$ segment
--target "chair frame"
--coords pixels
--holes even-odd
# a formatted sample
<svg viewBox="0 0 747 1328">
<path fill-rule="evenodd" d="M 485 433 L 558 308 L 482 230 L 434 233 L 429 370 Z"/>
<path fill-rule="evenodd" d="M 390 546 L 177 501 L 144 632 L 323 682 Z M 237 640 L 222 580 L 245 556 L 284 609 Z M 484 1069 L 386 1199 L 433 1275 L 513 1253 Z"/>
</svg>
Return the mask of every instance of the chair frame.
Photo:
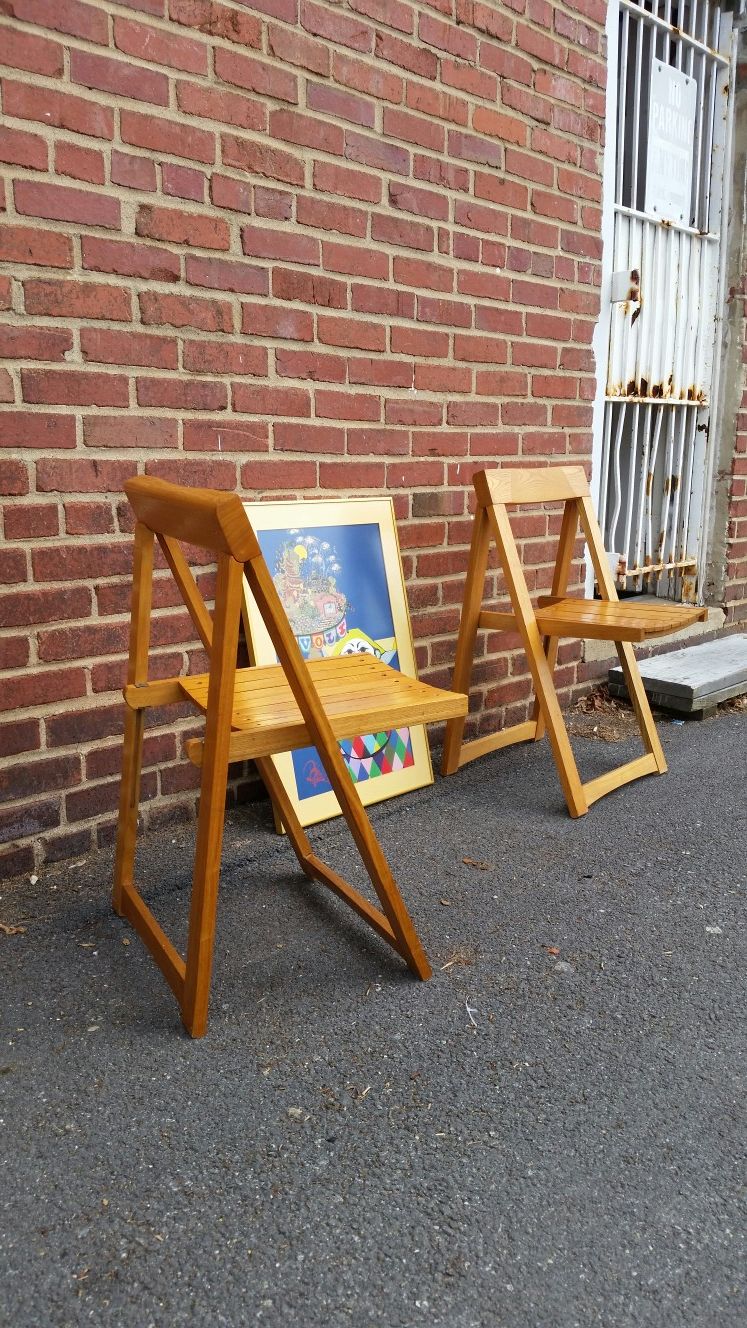
<svg viewBox="0 0 747 1328">
<path fill-rule="evenodd" d="M 239 497 L 208 491 L 182 489 L 162 481 L 139 477 L 124 486 L 135 512 L 133 587 L 121 790 L 113 906 L 139 933 L 177 998 L 186 1029 L 195 1038 L 206 1030 L 231 735 L 231 720 L 244 575 L 248 581 L 309 734 L 317 750 L 380 903 L 378 909 L 315 854 L 269 757 L 255 757 L 259 771 L 278 810 L 303 873 L 329 887 L 403 957 L 411 971 L 423 980 L 431 975 L 431 967 L 348 771 Z M 187 753 L 202 768 L 186 961 L 179 954 L 136 889 L 134 871 L 143 736 L 147 709 L 185 702 L 186 697 L 178 678 L 161 681 L 147 680 L 155 541 L 164 553 L 210 661 L 204 744 L 190 739 Z M 208 549 L 217 556 L 217 583 L 212 621 L 180 546 L 181 539 Z"/>
<path fill-rule="evenodd" d="M 532 469 L 499 469 L 477 472 L 473 478 L 477 502 L 452 686 L 456 691 L 469 692 L 477 630 L 519 631 L 536 693 L 530 720 L 464 743 L 465 717 L 447 721 L 441 774 L 452 774 L 462 765 L 489 752 L 522 741 L 539 740 L 547 733 L 570 816 L 582 817 L 594 801 L 628 782 L 651 773 L 665 774 L 667 765 L 631 642 L 672 631 L 706 616 L 706 609 L 667 605 L 644 612 L 618 597 L 584 471 L 581 467 L 554 466 Z M 592 637 L 614 642 L 644 747 L 644 754 L 586 782 L 581 780 L 553 682 L 559 642 L 563 636 Z M 510 505 L 546 503 L 564 501 L 564 506 L 550 596 L 539 597 L 537 611 L 532 604 L 506 507 Z M 591 601 L 566 597 L 579 523 L 585 536 L 601 600 Z M 484 582 L 492 540 L 496 544 L 513 611 L 482 610 Z"/>
</svg>

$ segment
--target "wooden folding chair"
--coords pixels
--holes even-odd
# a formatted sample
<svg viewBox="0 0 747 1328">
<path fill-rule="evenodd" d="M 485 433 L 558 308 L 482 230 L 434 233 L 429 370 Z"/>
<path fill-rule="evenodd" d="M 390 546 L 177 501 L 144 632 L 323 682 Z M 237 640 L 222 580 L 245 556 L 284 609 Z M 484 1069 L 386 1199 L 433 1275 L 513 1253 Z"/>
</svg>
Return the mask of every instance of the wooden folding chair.
<svg viewBox="0 0 747 1328">
<path fill-rule="evenodd" d="M 465 719 L 461 715 L 447 722 L 441 773 L 450 774 L 469 761 L 496 749 L 526 740 L 538 740 L 547 731 L 570 815 L 576 818 L 586 813 L 591 803 L 625 783 L 649 773 L 664 773 L 667 767 L 631 643 L 665 635 L 706 617 L 705 608 L 618 599 L 583 468 L 554 466 L 537 469 L 493 469 L 474 474 L 477 504 L 452 686 L 461 693 L 469 691 L 477 629 L 520 632 L 536 693 L 532 719 L 466 743 L 463 739 Z M 645 754 L 585 783 L 581 781 L 553 683 L 559 637 L 594 638 L 614 642 L 641 733 Z M 565 502 L 550 596 L 539 596 L 536 610 L 532 605 L 506 507 L 521 504 L 543 504 L 555 501 Z M 601 598 L 590 600 L 566 596 L 579 521 L 587 543 Z M 482 609 L 484 581 L 492 538 L 496 543 L 511 603 L 511 612 Z"/>
<path fill-rule="evenodd" d="M 185 488 L 141 476 L 124 486 L 136 516 L 133 592 L 120 807 L 113 904 L 116 911 L 131 922 L 163 972 L 180 1004 L 183 1022 L 191 1035 L 199 1038 L 206 1030 L 228 763 L 253 757 L 281 816 L 303 872 L 333 890 L 403 957 L 412 971 L 423 980 L 430 976 L 431 968 L 341 755 L 338 741 L 362 733 L 445 719 L 466 712 L 467 698 L 420 683 L 365 655 L 304 663 L 239 496 Z M 133 878 L 143 734 L 146 710 L 189 700 L 206 716 L 204 738 L 186 741 L 186 754 L 202 770 L 186 963 L 180 956 L 137 891 Z M 316 856 L 276 773 L 269 755 L 315 744 L 382 907 L 378 909 Z M 148 682 L 148 667 L 154 540 L 158 540 L 211 662 L 209 674 Z M 262 668 L 236 669 L 243 575 L 246 575 L 281 664 Z M 210 551 L 217 557 L 217 584 L 211 620 L 179 543 L 183 541 Z"/>
</svg>

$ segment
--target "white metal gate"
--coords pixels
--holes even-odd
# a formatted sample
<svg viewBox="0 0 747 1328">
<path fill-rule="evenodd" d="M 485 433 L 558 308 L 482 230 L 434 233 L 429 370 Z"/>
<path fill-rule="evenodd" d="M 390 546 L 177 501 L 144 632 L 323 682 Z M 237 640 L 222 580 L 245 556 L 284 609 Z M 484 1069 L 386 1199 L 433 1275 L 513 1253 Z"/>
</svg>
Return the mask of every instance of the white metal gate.
<svg viewBox="0 0 747 1328">
<path fill-rule="evenodd" d="M 730 59 L 733 17 L 708 0 L 618 0 L 618 47 L 615 139 L 607 150 L 615 153 L 610 326 L 600 470 L 599 511 L 606 542 L 621 588 L 695 601 L 707 503 L 710 450 L 708 441 L 718 356 L 723 182 L 730 117 Z"/>
</svg>

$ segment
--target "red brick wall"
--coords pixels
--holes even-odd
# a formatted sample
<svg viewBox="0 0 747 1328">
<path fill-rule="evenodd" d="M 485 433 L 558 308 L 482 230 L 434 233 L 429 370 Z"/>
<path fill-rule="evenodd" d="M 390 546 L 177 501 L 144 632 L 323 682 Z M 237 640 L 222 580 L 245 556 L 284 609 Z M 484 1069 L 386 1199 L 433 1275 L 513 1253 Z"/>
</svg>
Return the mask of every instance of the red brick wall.
<svg viewBox="0 0 747 1328">
<path fill-rule="evenodd" d="M 0 485 L 4 541 L 0 557 L 0 752 L 0 838 L 6 842 L 0 872 L 20 872 L 109 841 L 116 802 L 130 555 L 122 482 L 135 471 L 258 495 L 387 492 L 394 494 L 420 668 L 426 676 L 448 681 L 469 539 L 469 481 L 474 469 L 501 458 L 588 458 L 594 378 L 591 348 L 599 285 L 604 0 L 430 0 L 122 0 L 0 0 L 2 214 L 0 222 Z M 178 759 L 177 735 L 164 725 L 149 737 L 143 794 L 146 821 L 192 812 L 192 774 Z M 165 573 L 158 579 L 154 671 L 167 675 L 191 662 L 190 626 Z M 483 700 L 523 713 L 528 689 L 523 662 L 508 652 L 478 669 L 477 724 Z M 543 581 L 549 553 L 547 517 L 537 513 L 523 527 L 531 581 Z M 575 646 L 564 654 L 563 684 L 576 681 Z"/>
</svg>

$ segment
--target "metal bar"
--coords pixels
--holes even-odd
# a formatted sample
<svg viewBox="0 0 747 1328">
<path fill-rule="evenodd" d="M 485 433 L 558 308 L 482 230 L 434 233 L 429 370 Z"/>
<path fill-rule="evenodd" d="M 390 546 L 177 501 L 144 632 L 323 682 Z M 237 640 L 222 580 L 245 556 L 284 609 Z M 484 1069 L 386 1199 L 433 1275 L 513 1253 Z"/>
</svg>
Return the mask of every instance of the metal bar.
<svg viewBox="0 0 747 1328">
<path fill-rule="evenodd" d="M 671 499 L 672 464 L 674 448 L 674 412 L 669 411 L 668 415 L 666 448 L 660 509 L 659 532 L 656 545 L 657 561 L 665 561 L 666 532 L 668 528 Z"/>
<path fill-rule="evenodd" d="M 679 433 L 679 442 L 676 462 L 672 479 L 672 503 L 669 559 L 675 564 L 677 557 L 677 552 L 679 517 L 686 438 L 688 428 L 688 417 L 681 415 L 677 418 L 677 426 Z"/>
<path fill-rule="evenodd" d="M 668 222 L 665 229 L 697 236 L 705 240 L 718 241 L 719 237 L 718 232 L 705 232 L 693 226 L 686 226 L 674 221 Z M 658 219 L 654 219 L 646 212 L 620 204 L 616 204 L 615 209 L 618 214 L 637 219 L 649 221 L 653 221 L 657 224 L 662 225 Z"/>
<path fill-rule="evenodd" d="M 651 437 L 652 406 L 648 404 L 645 408 L 644 423 L 644 440 L 639 481 L 637 524 L 634 555 L 633 560 L 635 567 L 640 567 L 643 554 L 643 528 L 646 493 L 646 483 L 648 472 Z M 637 588 L 641 588 L 640 584 Z"/>
<path fill-rule="evenodd" d="M 634 13 L 639 20 L 664 32 L 670 40 L 674 37 L 671 20 L 671 0 L 667 0 L 665 7 L 665 16 L 662 20 L 658 15 L 642 9 L 632 0 L 619 0 L 620 7 L 625 16 L 629 12 Z M 683 40 L 694 49 L 702 51 L 717 64 L 728 65 L 728 57 L 723 56 L 709 45 L 694 38 L 683 34 Z"/>
<path fill-rule="evenodd" d="M 630 544 L 633 514 L 636 492 L 636 488 L 634 480 L 636 458 L 638 443 L 640 406 L 636 403 L 634 407 L 629 449 L 628 493 L 626 508 L 623 549 L 626 567 L 630 556 Z"/>
<path fill-rule="evenodd" d="M 656 413 L 656 419 L 654 437 L 650 457 L 648 471 L 645 478 L 646 496 L 646 515 L 647 533 L 644 558 L 646 555 L 652 563 L 653 536 L 652 521 L 653 497 L 653 487 L 663 416 L 663 407 L 660 405 Z"/>
<path fill-rule="evenodd" d="M 632 403 L 662 405 L 662 398 L 651 396 L 638 396 L 623 394 L 607 394 L 604 399 L 608 402 L 618 403 L 622 401 L 628 401 Z M 666 398 L 666 406 L 692 408 L 699 409 L 708 404 L 707 399 L 703 400 Z"/>
<path fill-rule="evenodd" d="M 601 479 L 599 509 L 599 516 L 603 529 L 606 529 L 606 512 L 609 472 L 609 450 L 614 404 L 609 404 L 604 407 L 604 426 L 601 465 Z"/>
<path fill-rule="evenodd" d="M 625 131 L 626 115 L 627 85 L 628 42 L 629 36 L 629 15 L 626 9 L 622 15 L 621 57 L 619 61 L 619 85 L 617 115 L 617 167 L 615 199 L 617 203 L 623 203 L 624 177 Z"/>
<path fill-rule="evenodd" d="M 633 89 L 634 105 L 634 113 L 632 139 L 632 161 L 630 198 L 632 207 L 637 208 L 639 200 L 638 173 L 639 161 L 640 119 L 641 95 L 641 70 L 643 54 L 643 24 L 639 22 L 637 28 Z"/>
<path fill-rule="evenodd" d="M 679 556 L 680 561 L 696 561 L 695 559 L 687 560 L 687 542 L 689 527 L 692 492 L 692 480 L 694 467 L 697 420 L 697 416 L 693 415 L 688 421 L 690 437 L 687 452 L 687 458 L 686 475 L 683 475 L 684 491 L 687 496 L 687 501 L 683 503 L 683 512 Z"/>
<path fill-rule="evenodd" d="M 623 400 L 619 414 L 614 446 L 614 456 L 615 502 L 612 518 L 609 529 L 610 546 L 613 551 L 615 547 L 615 533 L 622 503 L 622 496 L 620 466 L 620 456 L 622 433 L 626 410 L 626 402 Z"/>
</svg>

